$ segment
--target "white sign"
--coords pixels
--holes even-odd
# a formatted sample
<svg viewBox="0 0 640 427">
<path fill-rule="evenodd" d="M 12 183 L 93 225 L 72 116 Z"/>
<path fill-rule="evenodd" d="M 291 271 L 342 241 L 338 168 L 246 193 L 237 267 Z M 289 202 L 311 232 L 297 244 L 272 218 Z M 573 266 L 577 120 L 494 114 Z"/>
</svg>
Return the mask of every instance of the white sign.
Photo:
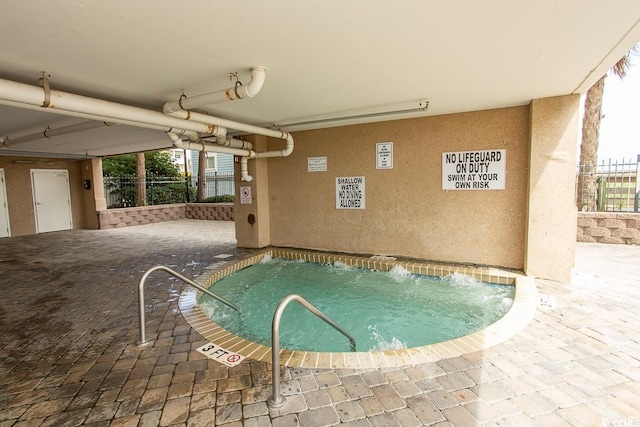
<svg viewBox="0 0 640 427">
<path fill-rule="evenodd" d="M 376 164 L 376 169 L 393 169 L 393 142 L 385 142 L 383 143 L 377 143 L 376 146 L 377 157 Z"/>
<path fill-rule="evenodd" d="M 326 172 L 327 170 L 327 157 L 325 156 L 323 157 L 308 157 L 308 172 Z"/>
<path fill-rule="evenodd" d="M 506 149 L 499 149 L 497 150 L 486 150 L 442 153 L 442 190 L 504 190 L 506 178 Z"/>
<path fill-rule="evenodd" d="M 249 186 L 244 186 L 240 187 L 240 203 L 243 204 L 251 204 L 252 202 L 251 187 Z"/>
<path fill-rule="evenodd" d="M 342 177 L 336 178 L 336 209 L 365 209 L 365 179 L 364 175 L 359 177 Z"/>
<path fill-rule="evenodd" d="M 219 362 L 231 367 L 238 365 L 246 357 L 229 351 L 213 343 L 208 343 L 196 349 L 198 351 L 208 357 Z"/>
</svg>

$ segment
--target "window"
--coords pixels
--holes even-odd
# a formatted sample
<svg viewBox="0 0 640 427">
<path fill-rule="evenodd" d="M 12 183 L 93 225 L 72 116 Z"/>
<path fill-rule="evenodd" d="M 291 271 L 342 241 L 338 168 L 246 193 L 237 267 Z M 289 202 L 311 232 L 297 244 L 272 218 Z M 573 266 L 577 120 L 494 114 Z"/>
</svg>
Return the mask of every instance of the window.
<svg viewBox="0 0 640 427">
<path fill-rule="evenodd" d="M 207 153 L 206 164 L 206 169 L 209 170 L 215 170 L 216 168 L 216 157 L 214 153 Z"/>
</svg>

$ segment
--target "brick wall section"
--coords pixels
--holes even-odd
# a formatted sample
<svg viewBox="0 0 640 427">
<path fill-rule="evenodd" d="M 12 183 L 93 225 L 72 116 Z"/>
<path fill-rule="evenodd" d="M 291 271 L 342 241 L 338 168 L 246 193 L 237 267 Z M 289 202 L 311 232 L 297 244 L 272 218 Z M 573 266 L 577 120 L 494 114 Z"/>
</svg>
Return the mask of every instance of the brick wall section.
<svg viewBox="0 0 640 427">
<path fill-rule="evenodd" d="M 234 221 L 234 203 L 219 203 L 217 204 L 201 203 L 195 204 L 186 204 L 186 219 L 216 220 L 221 221 Z"/>
<path fill-rule="evenodd" d="M 185 218 L 185 204 L 170 204 L 164 205 L 125 208 L 103 210 L 98 212 L 100 229 L 105 229 L 147 224 L 157 222 L 181 219 Z"/>
<path fill-rule="evenodd" d="M 233 221 L 234 217 L 233 209 L 234 204 L 175 204 L 151 206 L 113 209 L 98 211 L 99 225 L 99 229 L 106 229 L 145 224 L 172 220 L 185 219 L 218 220 Z"/>
<path fill-rule="evenodd" d="M 619 244 L 631 244 L 640 245 L 640 213 L 615 213 L 593 212 L 578 212 L 577 237 L 577 241 L 582 242 L 612 243 Z"/>
</svg>

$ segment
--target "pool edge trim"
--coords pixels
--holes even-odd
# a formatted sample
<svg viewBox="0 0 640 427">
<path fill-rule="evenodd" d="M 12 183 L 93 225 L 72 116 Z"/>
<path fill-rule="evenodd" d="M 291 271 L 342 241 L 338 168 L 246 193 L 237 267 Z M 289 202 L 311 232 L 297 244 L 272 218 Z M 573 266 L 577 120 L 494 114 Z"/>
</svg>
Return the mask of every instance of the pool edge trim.
<svg viewBox="0 0 640 427">
<path fill-rule="evenodd" d="M 283 349 L 280 353 L 281 366 L 326 369 L 372 369 L 386 367 L 399 367 L 436 361 L 485 350 L 507 340 L 525 328 L 535 316 L 537 305 L 537 292 L 534 278 L 494 268 L 477 268 L 468 266 L 439 264 L 408 260 L 377 259 L 370 257 L 306 250 L 267 248 L 234 261 L 207 270 L 194 281 L 207 288 L 228 275 L 259 262 L 266 255 L 280 258 L 297 259 L 318 263 L 333 264 L 337 261 L 356 267 L 387 271 L 397 265 L 415 274 L 442 276 L 453 273 L 462 273 L 486 282 L 515 285 L 515 292 L 513 304 L 505 315 L 492 324 L 477 332 L 447 341 L 408 349 L 351 353 L 298 351 Z M 188 324 L 207 340 L 250 359 L 271 363 L 271 347 L 246 340 L 233 334 L 211 320 L 201 309 L 197 303 L 201 292 L 191 288 L 181 293 L 179 300 L 179 308 Z"/>
</svg>

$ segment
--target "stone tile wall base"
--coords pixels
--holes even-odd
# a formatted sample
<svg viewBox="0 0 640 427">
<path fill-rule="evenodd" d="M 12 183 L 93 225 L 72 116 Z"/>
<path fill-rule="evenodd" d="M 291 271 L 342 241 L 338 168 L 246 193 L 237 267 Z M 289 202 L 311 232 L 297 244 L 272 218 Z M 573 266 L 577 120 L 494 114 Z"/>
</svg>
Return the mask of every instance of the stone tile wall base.
<svg viewBox="0 0 640 427">
<path fill-rule="evenodd" d="M 600 243 L 629 244 L 640 245 L 640 213 L 622 213 L 600 212 L 579 212 L 577 224 L 577 241 L 581 242 Z"/>
<path fill-rule="evenodd" d="M 128 226 L 140 225 L 158 222 L 182 219 L 192 219 L 226 221 L 234 221 L 234 204 L 219 204 L 199 203 L 197 204 L 177 204 L 137 207 L 104 210 L 98 211 L 99 225 L 100 229 L 118 228 Z"/>
</svg>

